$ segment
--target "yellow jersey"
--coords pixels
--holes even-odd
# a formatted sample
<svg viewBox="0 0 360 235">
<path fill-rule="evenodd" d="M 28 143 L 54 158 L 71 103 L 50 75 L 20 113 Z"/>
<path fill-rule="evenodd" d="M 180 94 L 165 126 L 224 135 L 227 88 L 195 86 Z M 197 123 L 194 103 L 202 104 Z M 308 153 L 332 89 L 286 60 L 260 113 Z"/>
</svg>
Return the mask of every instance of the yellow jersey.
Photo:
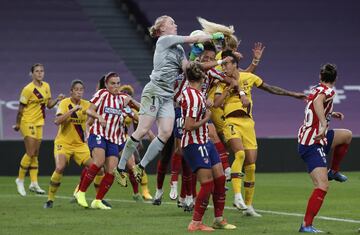
<svg viewBox="0 0 360 235">
<path fill-rule="evenodd" d="M 217 61 L 222 59 L 222 51 L 219 51 L 216 55 L 215 60 L 216 58 L 216 62 Z M 218 65 L 214 68 L 217 70 L 221 72 L 223 72 L 222 67 L 221 65 Z"/>
<path fill-rule="evenodd" d="M 229 114 L 233 112 L 233 111 L 240 110 L 244 111 L 246 113 L 252 118 L 252 113 L 253 103 L 252 98 L 251 91 L 254 85 L 258 87 L 262 85 L 263 81 L 260 77 L 251 73 L 245 72 L 239 72 L 239 81 L 238 79 L 239 86 L 246 94 L 247 97 L 250 103 L 249 107 L 243 107 L 240 99 L 240 95 L 236 92 L 232 92 L 225 98 L 224 105 L 224 115 L 225 117 Z M 216 91 L 216 94 L 221 94 L 224 90 L 227 84 L 221 83 L 218 87 Z"/>
<path fill-rule="evenodd" d="M 82 107 L 79 111 L 73 112 L 69 118 L 61 124 L 59 126 L 58 132 L 54 142 L 59 143 L 73 145 L 80 145 L 84 144 L 85 138 L 86 123 L 87 117 L 86 111 L 90 106 L 90 102 L 85 100 L 81 99 L 79 105 Z M 56 114 L 58 116 L 66 113 L 74 107 L 77 106 L 71 100 L 70 98 L 64 98 L 59 104 Z"/>
<path fill-rule="evenodd" d="M 32 82 L 24 87 L 21 93 L 20 98 L 20 103 L 25 105 L 22 117 L 21 122 L 31 123 L 37 126 L 43 126 L 45 118 L 45 109 L 48 102 L 51 97 L 51 93 L 49 84 L 45 82 L 42 82 L 41 86 L 37 86 Z"/>
</svg>

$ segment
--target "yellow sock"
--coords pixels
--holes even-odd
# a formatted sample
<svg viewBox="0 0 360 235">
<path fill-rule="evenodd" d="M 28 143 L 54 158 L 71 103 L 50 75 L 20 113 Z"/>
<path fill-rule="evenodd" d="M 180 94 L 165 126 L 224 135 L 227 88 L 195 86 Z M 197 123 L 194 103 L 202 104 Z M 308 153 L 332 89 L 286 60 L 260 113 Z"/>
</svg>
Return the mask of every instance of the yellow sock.
<svg viewBox="0 0 360 235">
<path fill-rule="evenodd" d="M 242 169 L 245 157 L 245 152 L 242 150 L 241 150 L 235 153 L 235 159 L 232 164 L 231 169 L 231 180 L 233 188 L 234 193 L 241 193 L 241 187 L 242 175 L 241 177 Z"/>
<path fill-rule="evenodd" d="M 35 156 L 31 158 L 31 163 L 29 167 L 29 173 L 31 181 L 32 182 L 38 182 L 38 166 L 39 166 L 38 162 L 38 158 L 39 157 Z"/>
<path fill-rule="evenodd" d="M 104 176 L 104 174 L 102 175 L 96 175 L 94 179 L 94 185 L 96 193 L 98 192 L 100 185 L 101 182 Z"/>
<path fill-rule="evenodd" d="M 148 186 L 148 177 L 146 173 L 145 174 L 145 170 L 144 173 L 141 179 L 141 187 L 143 194 L 145 190 L 146 191 L 148 192 L 149 191 Z"/>
<path fill-rule="evenodd" d="M 244 168 L 245 174 L 244 183 L 245 199 L 245 204 L 248 206 L 252 205 L 254 195 L 255 187 L 255 174 L 256 166 L 254 162 L 253 164 L 247 165 Z"/>
<path fill-rule="evenodd" d="M 61 180 L 63 175 L 54 171 L 51 177 L 49 186 L 48 195 L 48 200 L 54 201 L 55 197 L 55 195 L 61 183 Z"/>
<path fill-rule="evenodd" d="M 29 156 L 25 153 L 21 160 L 20 164 L 18 177 L 20 180 L 24 180 L 26 174 L 31 163 L 31 159 L 32 160 L 30 156 Z"/>
</svg>

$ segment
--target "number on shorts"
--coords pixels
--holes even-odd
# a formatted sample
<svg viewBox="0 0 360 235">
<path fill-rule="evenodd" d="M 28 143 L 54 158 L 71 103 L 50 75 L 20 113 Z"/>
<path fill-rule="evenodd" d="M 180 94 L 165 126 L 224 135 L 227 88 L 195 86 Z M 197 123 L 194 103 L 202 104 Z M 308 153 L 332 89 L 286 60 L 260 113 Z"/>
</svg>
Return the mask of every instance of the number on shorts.
<svg viewBox="0 0 360 235">
<path fill-rule="evenodd" d="M 208 152 L 206 147 L 204 146 L 199 146 L 198 150 L 200 151 L 201 155 L 203 158 L 208 156 Z"/>
<path fill-rule="evenodd" d="M 155 96 L 151 96 L 152 101 L 152 105 L 156 106 L 155 105 Z"/>
<path fill-rule="evenodd" d="M 317 150 L 319 153 L 321 157 L 326 157 L 326 155 L 323 150 L 323 148 L 317 148 Z"/>
</svg>

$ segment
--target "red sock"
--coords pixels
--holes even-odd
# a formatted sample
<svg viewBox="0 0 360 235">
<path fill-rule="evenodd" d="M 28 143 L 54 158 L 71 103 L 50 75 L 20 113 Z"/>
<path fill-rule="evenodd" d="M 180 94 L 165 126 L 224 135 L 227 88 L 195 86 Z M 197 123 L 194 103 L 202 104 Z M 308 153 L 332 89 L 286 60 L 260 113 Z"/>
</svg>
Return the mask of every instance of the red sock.
<svg viewBox="0 0 360 235">
<path fill-rule="evenodd" d="M 322 190 L 318 188 L 315 188 L 310 198 L 309 199 L 305 216 L 304 221 L 305 222 L 304 226 L 311 226 L 314 218 L 317 214 L 320 209 L 324 199 L 327 192 Z"/>
<path fill-rule="evenodd" d="M 86 192 L 87 189 L 93 180 L 95 176 L 96 176 L 100 169 L 100 168 L 95 165 L 96 164 L 91 164 L 87 169 L 86 171 L 85 169 L 84 175 L 80 183 L 79 190 L 83 192 Z"/>
<path fill-rule="evenodd" d="M 188 165 L 186 161 L 183 158 L 182 160 L 182 185 L 184 188 L 184 193 L 187 197 L 188 196 L 192 195 L 192 173 L 191 169 Z"/>
<path fill-rule="evenodd" d="M 221 217 L 223 214 L 225 203 L 225 185 L 226 177 L 223 175 L 215 179 L 214 180 L 214 186 L 213 199 L 214 211 L 215 217 Z"/>
<path fill-rule="evenodd" d="M 347 152 L 349 147 L 349 144 L 342 144 L 337 146 L 336 146 L 334 150 L 332 161 L 331 170 L 338 172 L 339 170 L 340 164 Z"/>
<path fill-rule="evenodd" d="M 199 193 L 197 196 L 194 209 L 193 218 L 194 221 L 202 221 L 202 218 L 207 207 L 209 202 L 209 198 L 211 194 L 213 191 L 214 186 L 214 182 L 213 181 L 209 181 L 202 184 L 201 185 Z"/>
<path fill-rule="evenodd" d="M 163 185 L 164 181 L 167 168 L 167 165 L 166 165 L 161 161 L 158 162 L 157 173 L 157 189 L 162 189 L 163 187 Z"/>
<path fill-rule="evenodd" d="M 133 189 L 133 193 L 136 194 L 139 192 L 138 187 L 138 182 L 137 182 L 133 172 L 131 169 L 128 170 L 129 174 L 129 179 Z"/>
<path fill-rule="evenodd" d="M 100 184 L 99 190 L 96 196 L 97 201 L 98 200 L 102 200 L 103 199 L 105 195 L 108 191 L 113 183 L 114 179 L 114 175 L 107 173 L 105 173 L 105 175 L 102 180 Z"/>
<path fill-rule="evenodd" d="M 221 162 L 223 167 L 223 169 L 225 169 L 229 167 L 230 167 L 229 161 L 228 158 L 228 153 L 224 145 L 220 140 L 219 142 L 215 143 L 215 146 L 218 153 L 220 157 Z"/>
<path fill-rule="evenodd" d="M 171 182 L 176 181 L 178 181 L 178 176 L 180 169 L 181 165 L 182 155 L 174 153 L 171 160 Z"/>
<path fill-rule="evenodd" d="M 192 184 L 191 182 L 192 190 L 192 194 L 194 198 L 197 196 L 196 187 L 197 182 L 197 178 L 196 174 L 193 173 L 192 176 Z"/>
</svg>

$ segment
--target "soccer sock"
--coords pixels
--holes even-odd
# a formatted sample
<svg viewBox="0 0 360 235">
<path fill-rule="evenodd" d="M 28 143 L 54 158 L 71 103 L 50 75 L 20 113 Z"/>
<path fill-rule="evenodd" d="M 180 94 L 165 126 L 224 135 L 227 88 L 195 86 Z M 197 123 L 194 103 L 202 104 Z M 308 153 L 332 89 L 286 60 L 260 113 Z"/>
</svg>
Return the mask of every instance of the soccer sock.
<svg viewBox="0 0 360 235">
<path fill-rule="evenodd" d="M 191 196 L 192 194 L 192 172 L 190 168 L 184 159 L 182 159 L 182 187 L 184 187 L 184 194 L 187 196 Z"/>
<path fill-rule="evenodd" d="M 157 189 L 162 189 L 163 187 L 163 183 L 164 181 L 167 168 L 167 164 L 166 166 L 161 160 L 159 162 L 158 160 L 157 173 Z"/>
<path fill-rule="evenodd" d="M 93 184 L 95 188 L 96 194 L 99 190 L 100 184 L 104 176 L 104 174 L 100 175 L 97 174 L 94 179 L 94 183 Z"/>
<path fill-rule="evenodd" d="M 136 149 L 139 144 L 139 140 L 137 140 L 131 136 L 127 139 L 127 140 L 123 150 L 122 153 L 120 160 L 118 164 L 118 169 L 125 170 L 126 164 L 132 155 L 136 150 Z"/>
<path fill-rule="evenodd" d="M 213 201 L 215 218 L 218 217 L 222 217 L 224 209 L 225 203 L 225 187 L 226 177 L 223 175 L 215 179 L 214 180 L 214 184 Z"/>
<path fill-rule="evenodd" d="M 227 152 L 225 147 L 223 143 L 220 141 L 216 143 L 215 142 L 215 146 L 218 153 L 220 157 L 221 162 L 224 170 L 229 167 L 230 167 L 229 161 L 228 158 L 228 152 Z"/>
<path fill-rule="evenodd" d="M 322 190 L 322 189 L 317 188 L 315 189 L 314 189 L 312 194 L 310 198 L 309 199 L 305 216 L 304 221 L 304 226 L 308 226 L 312 225 L 314 217 L 316 216 L 322 205 L 322 204 L 327 192 Z"/>
<path fill-rule="evenodd" d="M 194 198 L 197 196 L 196 188 L 197 182 L 197 178 L 196 174 L 192 173 L 192 180 L 191 184 L 192 190 L 192 194 Z"/>
<path fill-rule="evenodd" d="M 138 189 L 138 184 L 135 177 L 133 172 L 132 169 L 129 169 L 128 171 L 129 175 L 129 179 L 133 189 L 133 193 L 136 194 L 139 192 Z"/>
<path fill-rule="evenodd" d="M 63 174 L 59 173 L 58 173 L 55 171 L 54 171 L 51 177 L 49 186 L 48 195 L 48 200 L 54 201 L 55 197 L 55 195 L 61 183 L 61 181 Z"/>
<path fill-rule="evenodd" d="M 245 157 L 245 152 L 242 150 L 241 150 L 235 153 L 235 159 L 232 164 L 231 169 L 231 180 L 233 188 L 234 193 L 241 193 L 241 186 L 242 170 L 243 164 Z"/>
<path fill-rule="evenodd" d="M 199 193 L 197 196 L 194 209 L 193 218 L 194 221 L 202 221 L 202 218 L 207 207 L 209 202 L 209 198 L 211 194 L 213 191 L 214 186 L 214 182 L 212 180 L 201 184 L 200 191 L 199 189 Z"/>
<path fill-rule="evenodd" d="M 86 172 L 83 178 L 80 183 L 79 190 L 83 192 L 86 192 L 87 189 L 91 183 L 94 179 L 100 169 L 101 168 L 97 167 L 94 163 L 90 165 L 86 171 Z"/>
<path fill-rule="evenodd" d="M 148 163 L 152 161 L 161 151 L 164 148 L 165 142 L 163 141 L 158 137 L 154 138 L 148 147 L 148 148 L 145 154 L 140 163 L 140 164 L 144 169 L 148 164 Z"/>
<path fill-rule="evenodd" d="M 39 164 L 38 162 L 38 158 L 39 157 L 35 156 L 31 158 L 31 163 L 29 167 L 29 173 L 31 181 L 32 182 L 36 182 L 37 184 L 38 180 L 38 168 Z"/>
<path fill-rule="evenodd" d="M 178 181 L 178 175 L 180 170 L 182 158 L 182 155 L 175 153 L 174 153 L 171 160 L 171 182 L 176 181 Z"/>
<path fill-rule="evenodd" d="M 255 189 L 255 174 L 256 166 L 254 162 L 253 164 L 247 165 L 244 166 L 245 175 L 244 180 L 244 184 L 245 200 L 245 204 L 248 206 L 252 205 Z"/>
<path fill-rule="evenodd" d="M 332 161 L 331 170 L 335 171 L 333 172 L 338 172 L 339 170 L 340 164 L 343 159 L 345 156 L 348 150 L 349 146 L 349 144 L 342 144 L 337 146 L 336 146 L 334 150 Z"/>
<path fill-rule="evenodd" d="M 24 180 L 26 174 L 30 165 L 32 160 L 30 156 L 29 156 L 25 153 L 22 158 L 20 164 L 19 170 L 18 179 L 23 180 Z"/>
<path fill-rule="evenodd" d="M 97 201 L 98 200 L 102 200 L 103 199 L 105 195 L 108 191 L 113 183 L 114 179 L 114 175 L 107 173 L 105 173 L 105 175 L 102 180 L 100 184 L 99 190 L 96 196 Z"/>
</svg>

